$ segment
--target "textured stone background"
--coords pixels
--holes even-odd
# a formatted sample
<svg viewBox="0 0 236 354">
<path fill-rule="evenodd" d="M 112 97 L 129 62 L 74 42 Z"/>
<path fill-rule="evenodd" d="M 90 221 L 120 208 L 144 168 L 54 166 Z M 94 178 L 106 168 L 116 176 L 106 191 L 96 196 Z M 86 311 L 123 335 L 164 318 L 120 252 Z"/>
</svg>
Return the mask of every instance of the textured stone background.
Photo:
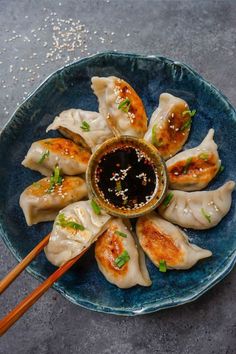
<svg viewBox="0 0 236 354">
<path fill-rule="evenodd" d="M 160 54 L 189 64 L 222 91 L 236 105 L 235 89 L 236 85 L 235 59 L 236 55 L 236 1 L 186 0 L 179 1 L 169 0 L 146 1 L 142 0 L 112 0 L 108 1 L 56 0 L 47 1 L 25 0 L 18 1 L 8 0 L 0 0 L 0 70 L 1 126 L 5 123 L 17 106 L 44 78 L 63 64 L 88 53 L 112 49 L 149 54 Z M 236 352 L 236 274 L 235 269 L 227 278 L 194 303 L 153 314 L 134 318 L 118 317 L 91 312 L 73 305 L 60 296 L 53 290 L 48 291 L 18 323 L 0 340 L 0 353 L 8 354 L 39 353 L 84 353 L 110 353 L 141 354 L 164 353 L 232 354 Z M 60 52 L 55 51 L 51 57 L 47 55 L 53 47 L 53 23 L 57 17 L 62 25 L 64 20 L 71 19 L 71 24 L 79 19 L 86 26 L 78 30 L 82 39 L 78 48 L 68 52 L 69 45 Z M 19 300 L 38 285 L 38 281 L 25 273 L 1 297 L 1 317 L 8 312 Z M 2 241 L 0 245 L 1 262 L 0 272 L 2 277 L 17 263 Z"/>
</svg>

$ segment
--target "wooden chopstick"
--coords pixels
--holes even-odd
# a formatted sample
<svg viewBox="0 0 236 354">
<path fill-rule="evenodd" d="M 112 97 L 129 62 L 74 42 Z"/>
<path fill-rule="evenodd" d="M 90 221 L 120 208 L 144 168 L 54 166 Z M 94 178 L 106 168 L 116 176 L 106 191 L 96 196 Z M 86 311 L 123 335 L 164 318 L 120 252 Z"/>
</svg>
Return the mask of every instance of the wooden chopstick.
<svg viewBox="0 0 236 354">
<path fill-rule="evenodd" d="M 24 299 L 8 314 L 0 321 L 0 335 L 3 335 L 21 316 L 40 298 L 52 285 L 55 282 L 70 268 L 77 262 L 88 249 L 86 248 L 77 256 L 66 263 L 60 267 L 50 276 Z"/>
<path fill-rule="evenodd" d="M 6 289 L 31 262 L 41 251 L 47 244 L 49 240 L 50 234 L 50 232 L 42 241 L 38 243 L 36 247 L 14 268 L 10 271 L 4 279 L 0 281 L 0 294 Z"/>
</svg>

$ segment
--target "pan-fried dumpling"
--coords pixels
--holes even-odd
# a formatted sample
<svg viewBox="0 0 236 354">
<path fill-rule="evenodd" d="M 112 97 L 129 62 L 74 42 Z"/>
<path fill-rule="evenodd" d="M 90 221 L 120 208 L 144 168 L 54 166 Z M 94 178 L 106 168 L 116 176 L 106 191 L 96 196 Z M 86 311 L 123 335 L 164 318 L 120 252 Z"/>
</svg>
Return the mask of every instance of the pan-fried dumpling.
<svg viewBox="0 0 236 354">
<path fill-rule="evenodd" d="M 92 88 L 99 101 L 99 112 L 104 116 L 115 135 L 128 135 L 140 138 L 143 137 L 147 129 L 147 118 L 144 106 L 141 99 L 131 86 L 125 81 L 113 76 L 108 77 L 92 77 Z"/>
<path fill-rule="evenodd" d="M 46 177 L 34 183 L 30 186 L 26 188 L 23 192 L 20 197 L 20 205 L 23 211 L 26 221 L 29 226 L 45 221 L 51 221 L 55 219 L 59 211 L 66 206 L 74 202 L 81 200 L 87 196 L 87 189 L 85 181 L 81 178 L 76 176 L 70 177 L 65 177 L 60 180 L 60 184 L 56 183 L 56 184 L 52 186 L 52 181 L 51 183 L 50 178 Z"/>
<path fill-rule="evenodd" d="M 186 228 L 190 228 L 199 230 L 202 229 L 208 229 L 217 225 L 230 209 L 232 199 L 231 195 L 235 185 L 234 181 L 228 181 L 218 189 L 209 191 L 187 192 L 182 191 L 170 190 L 162 204 L 158 209 L 159 213 L 166 219 L 169 221 Z"/>
<path fill-rule="evenodd" d="M 160 266 L 160 262 L 164 262 L 167 269 L 188 269 L 195 265 L 198 260 L 212 256 L 212 252 L 189 243 L 187 235 L 179 228 L 158 216 L 155 212 L 149 214 L 139 218 L 136 227 L 137 235 L 141 246 L 152 262 L 158 267 Z"/>
<path fill-rule="evenodd" d="M 58 166 L 60 170 L 63 174 L 70 175 L 75 175 L 80 174 L 85 172 L 87 167 L 88 162 L 91 155 L 87 150 L 77 145 L 69 139 L 59 138 L 50 138 L 48 139 L 40 140 L 33 143 L 30 148 L 25 158 L 21 164 L 26 167 L 39 172 L 43 175 L 50 176 L 55 167 Z"/>
<path fill-rule="evenodd" d="M 194 148 L 181 152 L 167 161 L 166 163 L 168 172 L 170 188 L 175 189 L 181 190 L 188 191 L 200 190 L 207 186 L 210 181 L 214 178 L 219 170 L 221 163 L 217 150 L 217 146 L 213 139 L 214 134 L 214 130 L 210 129 L 207 135 L 200 145 Z"/>
<path fill-rule="evenodd" d="M 130 225 L 126 226 L 122 219 L 114 219 L 110 224 L 108 228 L 98 239 L 95 246 L 95 255 L 99 269 L 109 282 L 121 288 L 129 288 L 136 285 L 149 286 L 151 285 L 151 281 L 149 277 L 145 262 L 145 258 L 142 250 L 138 247 L 136 245 L 130 229 Z"/>
<path fill-rule="evenodd" d="M 59 129 L 60 132 L 66 137 L 70 138 L 76 143 L 90 149 L 94 150 L 101 144 L 105 141 L 113 136 L 113 135 L 107 123 L 105 118 L 100 114 L 96 112 L 86 111 L 79 109 L 70 109 L 60 113 L 48 127 L 46 131 Z"/>
<path fill-rule="evenodd" d="M 69 205 L 60 212 L 55 220 L 48 244 L 45 248 L 45 253 L 48 260 L 55 266 L 60 266 L 80 254 L 83 250 L 91 245 L 107 228 L 110 216 L 103 211 L 104 210 L 94 212 L 90 199 L 86 201 L 80 201 Z"/>
<path fill-rule="evenodd" d="M 155 146 L 162 157 L 166 160 L 174 155 L 181 150 L 187 139 L 190 131 L 191 123 L 191 118 L 194 114 L 194 112 L 189 111 L 189 106 L 184 100 L 167 93 L 162 93 L 160 96 L 158 108 L 153 112 L 148 129 L 147 133 L 145 134 L 144 139 Z"/>
</svg>

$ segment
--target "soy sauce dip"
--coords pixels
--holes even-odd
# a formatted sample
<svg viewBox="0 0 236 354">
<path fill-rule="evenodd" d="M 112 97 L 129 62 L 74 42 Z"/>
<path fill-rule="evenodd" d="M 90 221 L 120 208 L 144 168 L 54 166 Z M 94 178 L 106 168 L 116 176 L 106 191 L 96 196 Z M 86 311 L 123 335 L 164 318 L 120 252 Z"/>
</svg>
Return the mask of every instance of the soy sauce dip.
<svg viewBox="0 0 236 354">
<path fill-rule="evenodd" d="M 158 173 L 157 169 L 149 157 L 139 149 L 130 145 L 125 145 L 123 146 L 118 146 L 102 156 L 95 170 L 95 183 L 102 196 L 106 202 L 113 205 L 117 208 L 126 209 L 137 209 L 143 206 L 151 200 L 158 186 Z"/>
<path fill-rule="evenodd" d="M 94 200 L 101 208 L 101 209 L 114 216 L 129 218 L 135 218 L 145 214 L 156 208 L 162 201 L 166 195 L 168 181 L 165 163 L 154 146 L 141 139 L 129 136 L 121 136 L 112 138 L 103 143 L 91 156 L 86 173 L 86 179 L 88 188 L 89 198 Z"/>
</svg>

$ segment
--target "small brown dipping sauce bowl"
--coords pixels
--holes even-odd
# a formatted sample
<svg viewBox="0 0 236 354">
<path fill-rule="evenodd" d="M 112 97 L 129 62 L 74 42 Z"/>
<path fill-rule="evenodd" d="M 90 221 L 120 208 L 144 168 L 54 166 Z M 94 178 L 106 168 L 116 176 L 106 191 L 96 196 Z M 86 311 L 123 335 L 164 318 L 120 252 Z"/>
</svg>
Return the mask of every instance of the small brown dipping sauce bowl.
<svg viewBox="0 0 236 354">
<path fill-rule="evenodd" d="M 120 217 L 133 218 L 138 217 L 156 208 L 163 200 L 167 190 L 167 174 L 165 164 L 155 147 L 141 139 L 128 136 L 115 137 L 108 140 L 97 149 L 90 159 L 87 170 L 86 177 L 90 198 L 94 199 L 97 204 L 109 214 Z"/>
</svg>

